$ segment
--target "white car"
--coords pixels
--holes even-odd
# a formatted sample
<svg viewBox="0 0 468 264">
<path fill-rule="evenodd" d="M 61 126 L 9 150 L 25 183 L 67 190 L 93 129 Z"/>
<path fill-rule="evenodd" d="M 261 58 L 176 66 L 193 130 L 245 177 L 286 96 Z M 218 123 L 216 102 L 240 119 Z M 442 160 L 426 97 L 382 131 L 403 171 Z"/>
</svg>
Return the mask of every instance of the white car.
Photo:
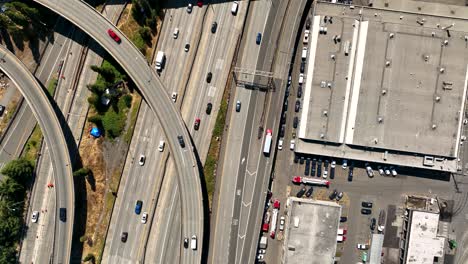
<svg viewBox="0 0 468 264">
<path fill-rule="evenodd" d="M 378 171 L 380 175 L 384 175 L 384 171 L 379 165 L 378 170 Z"/>
<path fill-rule="evenodd" d="M 324 178 L 322 179 L 327 179 L 328 175 L 328 170 L 324 170 L 323 173 L 322 177 Z"/>
<path fill-rule="evenodd" d="M 309 30 L 305 30 L 304 33 L 303 43 L 306 44 L 308 43 L 309 39 L 309 35 L 310 31 Z"/>
<path fill-rule="evenodd" d="M 260 254 L 265 254 L 266 253 L 266 249 L 261 249 L 257 252 Z"/>
<path fill-rule="evenodd" d="M 357 249 L 362 250 L 367 250 L 368 249 L 368 245 L 364 244 L 357 244 Z"/>
<path fill-rule="evenodd" d="M 145 155 L 141 154 L 139 158 L 139 165 L 142 166 L 145 164 L 145 159 L 146 159 Z"/>
<path fill-rule="evenodd" d="M 342 168 L 345 169 L 347 168 L 347 160 L 343 160 Z"/>
<path fill-rule="evenodd" d="M 258 260 L 261 261 L 259 260 L 264 260 L 264 255 L 263 254 L 259 254 L 257 257 Z"/>
<path fill-rule="evenodd" d="M 160 140 L 159 144 L 158 149 L 159 152 L 163 152 L 164 150 L 165 145 L 165 141 L 164 140 Z"/>
<path fill-rule="evenodd" d="M 35 223 L 38 221 L 39 213 L 38 211 L 33 211 L 31 218 L 31 220 L 34 224 Z"/>
<path fill-rule="evenodd" d="M 176 102 L 177 98 L 177 93 L 175 92 L 173 92 L 171 96 L 171 98 L 174 104 Z"/>
<path fill-rule="evenodd" d="M 190 13 L 192 12 L 193 6 L 190 2 L 187 7 L 187 12 Z"/>
<path fill-rule="evenodd" d="M 370 178 L 374 177 L 374 175 L 372 167 L 367 163 L 365 165 L 366 167 L 365 168 L 368 175 L 369 178 L 370 176 Z"/>
<path fill-rule="evenodd" d="M 176 39 L 178 38 L 179 32 L 179 28 L 175 28 L 173 34 L 173 38 Z"/>
<path fill-rule="evenodd" d="M 393 177 L 397 176 L 397 174 L 396 170 L 392 167 L 390 167 L 390 170 Z"/>
<path fill-rule="evenodd" d="M 284 230 L 285 221 L 285 217 L 283 215 L 282 217 L 281 215 L 280 220 L 279 230 L 282 231 Z"/>
<path fill-rule="evenodd" d="M 335 168 L 336 166 L 336 161 L 332 161 L 331 164 L 331 168 Z"/>
<path fill-rule="evenodd" d="M 148 213 L 146 212 L 144 212 L 141 219 L 141 223 L 145 224 L 147 221 Z"/>
<path fill-rule="evenodd" d="M 290 150 L 294 150 L 295 148 L 295 140 L 291 140 L 290 143 Z"/>
<path fill-rule="evenodd" d="M 281 150 L 283 149 L 283 139 L 280 139 L 278 143 L 278 149 Z"/>
</svg>

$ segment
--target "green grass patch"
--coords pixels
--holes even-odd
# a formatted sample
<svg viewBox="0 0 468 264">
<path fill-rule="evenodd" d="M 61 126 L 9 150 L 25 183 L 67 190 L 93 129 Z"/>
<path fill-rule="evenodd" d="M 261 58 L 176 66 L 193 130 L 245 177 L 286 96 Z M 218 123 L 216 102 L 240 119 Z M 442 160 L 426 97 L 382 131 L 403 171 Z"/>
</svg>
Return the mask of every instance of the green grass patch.
<svg viewBox="0 0 468 264">
<path fill-rule="evenodd" d="M 227 104 L 228 97 L 228 93 L 226 88 L 217 116 L 215 125 L 210 143 L 207 157 L 204 168 L 204 172 L 205 180 L 209 199 L 209 203 L 210 209 L 215 186 L 216 168 L 219 157 L 219 150 L 221 141 L 216 139 L 222 138 L 225 124 L 226 120 L 226 116 L 228 108 L 228 102 Z"/>
<path fill-rule="evenodd" d="M 124 139 L 127 144 L 130 144 L 133 134 L 134 129 L 136 124 L 137 119 L 139 110 L 141 103 L 141 97 L 138 95 L 136 95 L 134 100 L 136 100 L 131 109 L 130 119 L 130 123 L 129 127 L 126 132 L 124 136 Z"/>
<path fill-rule="evenodd" d="M 36 162 L 37 156 L 40 150 L 42 137 L 43 135 L 39 125 L 36 124 L 36 125 L 32 133 L 25 146 L 22 156 L 23 157 L 29 161 L 34 165 L 34 168 L 36 166 Z"/>
<path fill-rule="evenodd" d="M 49 83 L 49 84 L 47 88 L 47 90 L 50 96 L 53 97 L 58 83 L 58 79 L 57 78 L 53 78 Z"/>
</svg>

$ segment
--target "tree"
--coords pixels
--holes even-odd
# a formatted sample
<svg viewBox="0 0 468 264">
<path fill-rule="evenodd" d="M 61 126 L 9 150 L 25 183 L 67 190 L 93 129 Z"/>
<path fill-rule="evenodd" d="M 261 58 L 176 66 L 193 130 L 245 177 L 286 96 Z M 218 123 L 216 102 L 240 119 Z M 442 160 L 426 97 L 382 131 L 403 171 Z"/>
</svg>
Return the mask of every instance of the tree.
<svg viewBox="0 0 468 264">
<path fill-rule="evenodd" d="M 19 183 L 22 184 L 26 184 L 31 178 L 32 177 L 34 168 L 32 163 L 26 159 L 24 158 L 18 158 L 20 159 L 13 160 L 8 163 L 2 170 L 1 173 L 15 180 Z"/>
<path fill-rule="evenodd" d="M 95 256 L 91 253 L 89 253 L 83 260 L 84 262 L 91 261 L 91 263 L 94 263 L 95 261 Z"/>
<path fill-rule="evenodd" d="M 9 177 L 5 177 L 3 181 L 1 182 L 0 183 L 0 195 L 1 199 L 4 199 L 13 201 L 17 201 L 24 198 L 21 195 L 25 188 L 13 179 Z M 22 197 L 17 197 L 20 196 Z"/>
<path fill-rule="evenodd" d="M 0 254 L 0 264 L 5 264 L 16 263 L 16 254 L 17 254 L 16 250 L 14 246 L 9 246 L 5 247 L 1 247 Z"/>
<path fill-rule="evenodd" d="M 92 171 L 88 168 L 84 167 L 86 168 L 81 168 L 75 171 L 73 174 L 74 177 L 89 177 L 87 176 L 92 175 Z"/>
</svg>

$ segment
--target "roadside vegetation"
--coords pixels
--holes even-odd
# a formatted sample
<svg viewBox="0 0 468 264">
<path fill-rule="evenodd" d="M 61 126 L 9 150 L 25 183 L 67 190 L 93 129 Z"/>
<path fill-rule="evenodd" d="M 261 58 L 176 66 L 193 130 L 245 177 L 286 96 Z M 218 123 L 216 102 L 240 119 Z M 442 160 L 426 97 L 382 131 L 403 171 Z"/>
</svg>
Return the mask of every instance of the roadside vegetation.
<svg viewBox="0 0 468 264">
<path fill-rule="evenodd" d="M 21 239 L 24 213 L 24 205 L 26 197 L 26 191 L 32 182 L 34 166 L 27 160 L 21 158 L 10 162 L 0 172 L 5 176 L 0 183 L 0 264 L 5 264 L 16 263 L 16 259 L 19 240 Z"/>
<path fill-rule="evenodd" d="M 134 44 L 146 57 L 150 59 L 152 55 L 152 50 L 151 50 L 155 43 L 155 38 L 157 34 L 158 24 L 162 16 L 160 0 L 132 0 L 131 6 L 125 10 L 123 16 L 128 18 L 126 22 L 122 24 L 121 29 L 130 39 Z M 131 16 L 128 16 L 130 12 Z"/>
<path fill-rule="evenodd" d="M 104 60 L 100 67 L 95 65 L 91 66 L 92 70 L 99 74 L 95 83 L 87 87 L 93 94 L 87 99 L 93 110 L 92 115 L 88 117 L 88 121 L 92 122 L 103 131 L 105 136 L 111 139 L 113 139 L 120 136 L 125 127 L 127 119 L 127 114 L 132 102 L 132 98 L 126 85 L 127 76 L 123 74 L 123 70 L 114 66 L 116 63 L 111 63 L 110 61 Z"/>
<path fill-rule="evenodd" d="M 229 91 L 227 87 L 224 91 L 224 92 L 219 111 L 218 112 L 208 152 L 206 161 L 203 169 L 209 201 L 209 207 L 211 211 L 213 194 L 215 190 L 215 184 L 216 180 L 217 168 L 221 144 L 221 139 L 224 133 L 224 127 L 226 122 L 226 118 L 228 107 Z M 230 81 L 228 81 L 227 86 L 230 87 Z"/>
</svg>

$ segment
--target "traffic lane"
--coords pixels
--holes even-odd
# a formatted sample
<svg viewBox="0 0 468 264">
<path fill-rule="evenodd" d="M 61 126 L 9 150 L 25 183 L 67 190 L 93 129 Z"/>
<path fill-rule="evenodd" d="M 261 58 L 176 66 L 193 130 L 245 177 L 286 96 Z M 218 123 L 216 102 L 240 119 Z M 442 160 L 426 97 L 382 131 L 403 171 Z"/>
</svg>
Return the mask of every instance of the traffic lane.
<svg viewBox="0 0 468 264">
<path fill-rule="evenodd" d="M 155 72 L 150 70 L 144 58 L 125 36 L 121 36 L 124 40 L 121 42 L 119 50 L 125 50 L 126 52 L 118 53 L 115 49 L 117 44 L 108 37 L 102 36 L 106 29 L 113 26 L 109 22 L 102 19 L 99 14 L 83 4 L 82 2 L 72 1 L 54 3 L 53 7 L 61 13 L 82 27 L 94 36 L 104 46 L 113 54 L 115 58 L 136 82 L 138 87 L 142 88 L 154 85 L 160 89 L 143 89 L 141 90 L 145 97 L 157 111 L 158 117 L 165 117 L 160 119 L 166 132 L 172 135 L 178 132 L 182 134 L 185 139 L 189 138 L 188 134 L 183 127 L 183 121 L 173 105 L 171 105 L 169 98 L 161 93 L 162 82 L 156 77 Z M 177 138 L 168 138 L 168 144 L 175 153 L 176 164 L 180 165 L 178 174 L 182 181 L 189 182 L 198 192 L 183 191 L 184 195 L 182 202 L 183 211 L 187 213 L 187 218 L 188 224 L 182 227 L 187 230 L 196 230 L 196 232 L 201 234 L 203 229 L 202 199 L 198 171 L 195 167 L 196 161 L 192 150 L 188 151 L 181 150 L 178 145 Z M 43 4 L 52 4 L 51 2 L 44 0 L 35 0 Z M 78 14 L 71 11 L 76 9 L 81 7 L 82 11 Z M 195 215 L 189 215 L 191 210 Z M 147 85 L 144 80 L 148 81 Z M 116 32 L 120 33 L 116 28 Z"/>
<path fill-rule="evenodd" d="M 244 88 L 238 88 L 239 93 L 238 96 L 239 99 L 244 98 L 243 102 L 247 102 L 241 108 L 241 112 L 246 108 L 245 117 L 238 116 L 242 120 L 247 121 L 243 127 L 240 134 L 239 132 L 241 143 L 241 151 L 239 158 L 243 157 L 238 164 L 236 170 L 231 171 L 233 178 L 237 179 L 236 184 L 235 182 L 236 196 L 233 206 L 230 237 L 229 248 L 229 263 L 236 263 L 237 261 L 238 238 L 239 234 L 241 218 L 241 213 L 243 205 L 242 202 L 244 194 L 245 180 L 247 174 L 246 170 L 249 158 L 251 152 L 249 151 L 252 132 L 255 128 L 254 123 L 254 115 L 256 108 L 255 102 L 257 97 L 256 93 Z"/>
<path fill-rule="evenodd" d="M 235 251 L 232 246 L 228 251 L 229 246 L 234 244 L 225 238 L 231 237 L 231 241 L 237 237 L 232 235 L 238 231 L 230 231 L 238 225 L 233 222 L 238 220 L 238 216 L 234 212 L 234 203 L 238 206 L 243 184 L 243 178 L 239 172 L 245 170 L 245 160 L 248 154 L 248 147 L 244 138 L 245 131 L 249 131 L 252 125 L 246 126 L 251 123 L 253 115 L 250 114 L 255 105 L 250 104 L 250 97 L 252 92 L 241 87 L 237 87 L 232 102 L 241 101 L 241 107 L 240 112 L 236 112 L 235 107 L 235 102 L 230 109 L 230 124 L 229 122 L 226 138 L 226 148 L 223 159 L 223 171 L 219 180 L 221 181 L 216 212 L 216 221 L 213 225 L 213 243 L 211 249 L 211 263 L 221 263 L 227 259 L 231 261 L 234 257 Z M 228 252 L 228 256 L 226 258 L 226 252 Z"/>
<path fill-rule="evenodd" d="M 57 259 L 64 261 L 69 260 L 69 250 L 62 250 L 63 245 L 66 248 L 71 247 L 71 240 L 74 210 L 73 184 L 71 181 L 72 177 L 71 164 L 68 147 L 66 144 L 65 138 L 62 132 L 62 128 L 56 114 L 45 93 L 40 87 L 35 78 L 19 60 L 10 52 L 6 49 L 2 47 L 2 63 L 0 64 L 3 71 L 10 79 L 20 89 L 28 103 L 31 107 L 41 127 L 44 132 L 45 140 L 48 145 L 51 152 L 54 170 L 61 177 L 57 177 L 57 184 L 55 189 L 58 197 L 63 198 L 58 203 L 57 214 L 59 210 L 59 207 L 68 208 L 70 212 L 68 214 L 70 219 L 66 222 L 60 222 L 56 227 L 58 237 L 65 238 L 65 242 L 57 246 Z M 19 79 L 12 79 L 13 76 L 23 76 Z"/>
<path fill-rule="evenodd" d="M 138 174 L 143 170 L 138 163 L 139 156 L 143 147 L 144 143 L 142 139 L 146 131 L 143 125 L 147 119 L 145 118 L 151 115 L 151 112 L 149 108 L 143 106 L 140 112 L 141 119 L 137 121 L 136 130 L 137 128 L 136 138 L 132 141 L 134 148 L 131 147 L 128 154 L 125 166 L 129 168 L 127 173 L 125 173 L 126 169 L 124 167 L 124 174 L 114 207 L 114 211 L 109 228 L 107 242 L 111 242 L 110 247 L 106 247 L 104 253 L 110 255 L 117 255 L 116 252 L 124 253 L 121 247 L 120 235 L 124 232 L 129 232 L 129 237 L 128 244 L 131 246 L 135 236 L 135 226 L 133 222 L 129 224 L 130 218 L 134 217 L 134 211 L 136 200 L 140 199 L 138 191 L 138 184 L 141 179 Z"/>
<path fill-rule="evenodd" d="M 138 139 L 140 146 L 135 149 L 140 152 L 135 152 L 134 163 L 137 163 L 140 155 L 145 155 L 146 160 L 143 166 L 139 165 L 135 165 L 128 175 L 135 179 L 134 185 L 135 185 L 133 201 L 128 201 L 135 206 L 137 200 L 141 200 L 143 203 L 140 214 L 136 215 L 133 211 L 129 217 L 130 222 L 127 226 L 134 226 L 133 241 L 129 240 L 124 250 L 125 255 L 130 256 L 135 261 L 140 261 L 142 246 L 146 237 L 147 224 L 140 223 L 143 213 L 152 213 L 152 211 L 154 200 L 154 190 L 156 186 L 156 178 L 152 175 L 157 175 L 161 167 L 162 156 L 157 149 L 159 141 L 160 133 L 155 133 L 155 120 L 152 112 L 148 112 L 142 124 L 148 125 L 148 127 L 143 126 L 143 132 Z"/>
</svg>

